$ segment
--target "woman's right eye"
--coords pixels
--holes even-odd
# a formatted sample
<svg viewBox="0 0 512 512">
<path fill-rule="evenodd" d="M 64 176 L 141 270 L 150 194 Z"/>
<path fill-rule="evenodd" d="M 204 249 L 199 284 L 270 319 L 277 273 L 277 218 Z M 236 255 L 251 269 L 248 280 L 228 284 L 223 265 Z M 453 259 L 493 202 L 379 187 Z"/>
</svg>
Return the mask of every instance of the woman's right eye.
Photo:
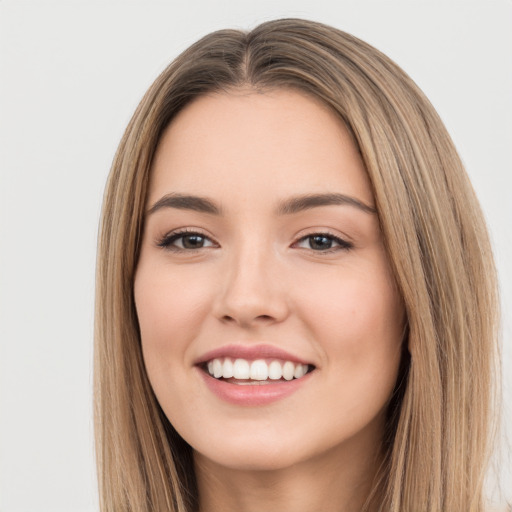
<svg viewBox="0 0 512 512">
<path fill-rule="evenodd" d="M 168 250 L 181 251 L 197 250 L 202 248 L 215 247 L 214 242 L 204 235 L 196 232 L 179 232 L 166 235 L 157 245 Z"/>
</svg>

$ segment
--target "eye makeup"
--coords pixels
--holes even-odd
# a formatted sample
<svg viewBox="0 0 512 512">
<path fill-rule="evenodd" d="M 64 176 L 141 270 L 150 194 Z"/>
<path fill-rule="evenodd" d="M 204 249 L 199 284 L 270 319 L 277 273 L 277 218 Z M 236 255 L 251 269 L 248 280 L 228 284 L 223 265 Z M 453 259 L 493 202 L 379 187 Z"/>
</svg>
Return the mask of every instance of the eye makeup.
<svg viewBox="0 0 512 512">
<path fill-rule="evenodd" d="M 201 232 L 195 229 L 182 229 L 167 234 L 156 242 L 157 246 L 169 251 L 180 252 L 196 251 L 202 249 L 219 247 L 219 245 L 208 236 Z M 329 232 L 319 231 L 303 236 L 291 245 L 292 248 L 308 250 L 320 253 L 332 253 L 340 251 L 347 251 L 353 248 L 353 244 Z"/>
</svg>

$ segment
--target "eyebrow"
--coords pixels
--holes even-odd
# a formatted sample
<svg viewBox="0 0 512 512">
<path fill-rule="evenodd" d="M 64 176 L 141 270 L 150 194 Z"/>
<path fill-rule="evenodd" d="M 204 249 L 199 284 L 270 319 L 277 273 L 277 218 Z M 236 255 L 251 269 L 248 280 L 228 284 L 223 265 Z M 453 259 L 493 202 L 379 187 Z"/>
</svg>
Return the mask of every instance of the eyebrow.
<svg viewBox="0 0 512 512">
<path fill-rule="evenodd" d="M 186 195 L 177 193 L 171 193 L 164 196 L 151 206 L 147 213 L 149 215 L 163 208 L 174 208 L 178 209 L 189 210 L 216 215 L 221 215 L 222 211 L 220 207 L 216 205 L 213 201 L 208 198 L 190 195 Z"/>
<path fill-rule="evenodd" d="M 324 206 L 337 205 L 346 205 L 355 207 L 366 213 L 372 214 L 376 214 L 376 209 L 353 197 L 337 193 L 327 193 L 323 194 L 311 194 L 303 195 L 289 199 L 280 204 L 278 211 L 279 214 L 284 215 L 292 214 L 313 208 Z"/>
<path fill-rule="evenodd" d="M 288 215 L 314 208 L 333 205 L 345 205 L 354 207 L 366 213 L 372 214 L 376 214 L 376 209 L 353 197 L 337 193 L 325 193 L 321 194 L 310 194 L 302 195 L 288 199 L 279 204 L 276 212 L 280 215 Z M 149 215 L 163 208 L 172 208 L 195 211 L 215 215 L 222 215 L 222 209 L 213 201 L 205 197 L 175 193 L 168 193 L 151 206 L 147 213 Z"/>
</svg>

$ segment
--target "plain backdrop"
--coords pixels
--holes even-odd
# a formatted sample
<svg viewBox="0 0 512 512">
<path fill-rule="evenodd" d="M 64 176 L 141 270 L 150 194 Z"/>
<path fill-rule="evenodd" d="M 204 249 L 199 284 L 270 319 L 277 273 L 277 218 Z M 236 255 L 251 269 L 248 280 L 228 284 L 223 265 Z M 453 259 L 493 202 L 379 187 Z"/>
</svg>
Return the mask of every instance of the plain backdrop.
<svg viewBox="0 0 512 512">
<path fill-rule="evenodd" d="M 504 316 L 505 416 L 510 439 L 512 399 L 512 269 L 512 1 L 321 0 L 125 1 L 0 1 L 0 363 L 0 512 L 44 512 L 97 511 L 92 428 L 92 347 L 96 234 L 104 184 L 120 137 L 144 91 L 169 62 L 196 39 L 213 30 L 227 27 L 248 29 L 265 20 L 280 17 L 304 17 L 327 23 L 356 35 L 385 52 L 410 74 L 436 106 L 454 139 L 483 206 L 490 227 L 500 275 Z M 511 456 L 502 442 L 499 455 L 502 460 L 501 481 L 505 495 L 512 499 Z"/>
</svg>

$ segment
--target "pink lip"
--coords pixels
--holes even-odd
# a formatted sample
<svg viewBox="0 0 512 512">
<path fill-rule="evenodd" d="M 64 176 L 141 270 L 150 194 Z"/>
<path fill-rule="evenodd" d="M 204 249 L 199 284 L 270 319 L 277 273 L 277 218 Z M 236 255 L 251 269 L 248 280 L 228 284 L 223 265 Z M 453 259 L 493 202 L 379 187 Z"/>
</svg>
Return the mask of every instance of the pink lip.
<svg viewBox="0 0 512 512">
<path fill-rule="evenodd" d="M 229 357 L 234 359 L 239 358 L 250 360 L 263 359 L 279 359 L 304 364 L 312 364 L 283 350 L 273 346 L 264 344 L 252 345 L 240 345 L 230 344 L 210 351 L 200 357 L 194 364 L 199 365 L 216 358 Z"/>
<path fill-rule="evenodd" d="M 252 385 L 241 385 L 229 383 L 212 377 L 200 368 L 196 368 L 210 391 L 222 400 L 235 405 L 244 406 L 259 406 L 266 405 L 284 398 L 294 393 L 311 378 L 312 373 L 308 373 L 302 378 L 289 381 L 276 381 L 261 385 L 256 384 Z"/>
<path fill-rule="evenodd" d="M 235 359 L 240 358 L 249 360 L 264 359 L 276 359 L 305 364 L 312 364 L 307 361 L 274 346 L 265 344 L 247 345 L 231 344 L 212 350 L 199 357 L 195 364 L 198 371 L 209 390 L 221 400 L 240 406 L 259 406 L 268 404 L 284 398 L 295 392 L 310 379 L 311 373 L 306 374 L 303 378 L 287 381 L 270 381 L 265 384 L 240 385 L 217 379 L 209 375 L 202 367 L 207 362 L 213 359 L 228 357 Z"/>
</svg>

